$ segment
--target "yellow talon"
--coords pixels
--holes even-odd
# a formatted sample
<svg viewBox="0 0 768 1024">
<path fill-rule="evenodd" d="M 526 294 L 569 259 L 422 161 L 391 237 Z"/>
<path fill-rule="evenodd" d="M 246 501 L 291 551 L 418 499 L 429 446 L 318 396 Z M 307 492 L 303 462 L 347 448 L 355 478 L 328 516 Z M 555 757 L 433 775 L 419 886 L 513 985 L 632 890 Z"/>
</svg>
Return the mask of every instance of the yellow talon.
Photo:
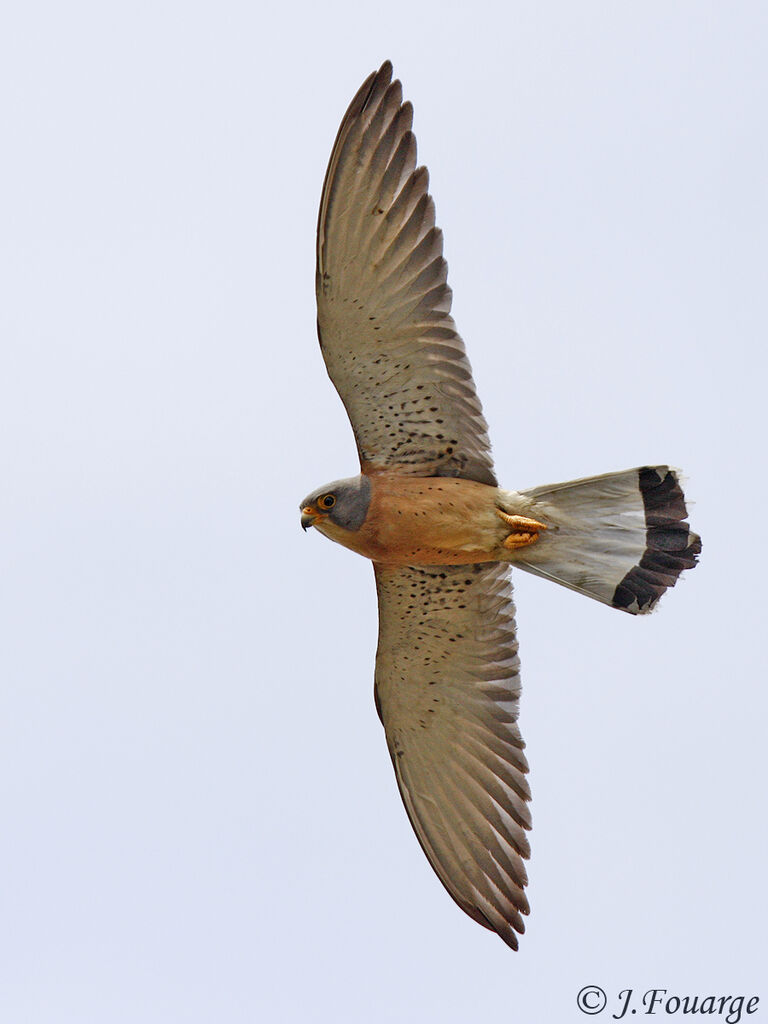
<svg viewBox="0 0 768 1024">
<path fill-rule="evenodd" d="M 507 514 L 500 509 L 496 509 L 497 514 L 506 524 L 512 528 L 512 532 L 503 540 L 503 546 L 510 550 L 515 550 L 529 545 L 536 542 L 539 538 L 539 531 L 546 530 L 547 526 L 533 519 L 523 516 Z"/>
</svg>

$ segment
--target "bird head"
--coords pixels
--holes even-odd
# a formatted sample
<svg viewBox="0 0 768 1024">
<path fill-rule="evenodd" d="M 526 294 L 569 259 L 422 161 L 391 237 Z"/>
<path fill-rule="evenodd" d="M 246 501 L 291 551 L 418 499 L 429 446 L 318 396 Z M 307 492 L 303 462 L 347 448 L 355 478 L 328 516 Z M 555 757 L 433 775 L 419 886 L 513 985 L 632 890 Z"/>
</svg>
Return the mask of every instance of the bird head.
<svg viewBox="0 0 768 1024">
<path fill-rule="evenodd" d="M 306 530 L 311 526 L 318 527 L 322 533 L 324 524 L 329 522 L 336 526 L 352 531 L 358 530 L 365 520 L 368 511 L 371 490 L 370 481 L 365 475 L 333 482 L 313 492 L 300 504 L 302 529 Z"/>
</svg>

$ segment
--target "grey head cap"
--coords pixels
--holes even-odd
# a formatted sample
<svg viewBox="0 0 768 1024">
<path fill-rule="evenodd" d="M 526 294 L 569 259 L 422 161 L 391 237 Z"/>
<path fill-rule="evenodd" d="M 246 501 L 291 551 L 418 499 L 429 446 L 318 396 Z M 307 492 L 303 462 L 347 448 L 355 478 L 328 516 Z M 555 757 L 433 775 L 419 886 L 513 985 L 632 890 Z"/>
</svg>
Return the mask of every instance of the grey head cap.
<svg viewBox="0 0 768 1024">
<path fill-rule="evenodd" d="M 334 481 L 313 492 L 302 501 L 300 509 L 315 508 L 336 525 L 351 531 L 359 530 L 366 518 L 370 502 L 371 486 L 369 478 L 361 474 L 355 477 Z M 329 509 L 322 501 L 329 496 L 335 500 Z"/>
</svg>

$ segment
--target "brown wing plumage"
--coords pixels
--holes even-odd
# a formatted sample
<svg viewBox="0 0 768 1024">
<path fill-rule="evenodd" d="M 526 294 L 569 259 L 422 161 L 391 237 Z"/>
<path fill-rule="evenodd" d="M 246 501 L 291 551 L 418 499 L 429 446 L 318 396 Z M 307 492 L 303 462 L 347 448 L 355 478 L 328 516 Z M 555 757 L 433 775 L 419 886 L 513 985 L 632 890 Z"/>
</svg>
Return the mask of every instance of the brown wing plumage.
<svg viewBox="0 0 768 1024">
<path fill-rule="evenodd" d="M 376 699 L 406 810 L 428 859 L 453 898 L 475 921 L 497 932 L 508 945 L 517 949 L 517 934 L 524 931 L 522 916 L 529 911 L 524 889 L 527 879 L 523 861 L 530 854 L 525 830 L 530 828 L 528 770 L 517 722 L 520 686 L 514 614 L 508 570 L 499 564 L 393 568 L 375 565 L 380 621 L 376 671 Z"/>
<path fill-rule="evenodd" d="M 451 298 L 440 230 L 436 228 L 434 203 L 428 192 L 428 170 L 416 167 L 416 140 L 411 130 L 412 106 L 402 102 L 401 83 L 392 79 L 392 65 L 387 61 L 359 90 L 343 119 L 331 156 L 322 193 L 317 237 L 317 273 L 318 333 L 328 372 L 347 410 L 364 471 L 390 470 L 427 476 L 458 476 L 496 485 L 488 434 L 462 341 L 450 316 Z"/>
</svg>

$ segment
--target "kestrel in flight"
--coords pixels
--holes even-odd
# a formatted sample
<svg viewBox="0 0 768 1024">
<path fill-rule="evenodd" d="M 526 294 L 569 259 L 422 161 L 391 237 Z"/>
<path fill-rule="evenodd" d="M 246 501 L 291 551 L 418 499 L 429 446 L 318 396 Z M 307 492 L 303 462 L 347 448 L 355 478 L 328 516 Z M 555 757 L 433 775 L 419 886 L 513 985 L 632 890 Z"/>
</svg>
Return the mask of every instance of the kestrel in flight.
<svg viewBox="0 0 768 1024">
<path fill-rule="evenodd" d="M 327 369 L 349 415 L 360 457 L 361 475 L 326 485 L 301 502 L 301 522 L 373 561 L 379 605 L 379 632 L 374 695 L 405 807 L 423 850 L 448 892 L 467 914 L 516 949 L 529 908 L 525 892 L 530 827 L 528 767 L 517 722 L 521 686 L 509 566 L 514 565 L 632 614 L 648 613 L 683 570 L 694 567 L 702 543 L 686 522 L 687 510 L 676 472 L 666 466 L 651 466 L 517 492 L 498 487 L 486 425 L 463 344 L 450 315 L 451 295 L 426 167 L 417 167 L 411 108 L 388 62 L 364 81 L 343 118 L 326 173 L 319 212 L 316 283 L 320 345 Z"/>
</svg>

